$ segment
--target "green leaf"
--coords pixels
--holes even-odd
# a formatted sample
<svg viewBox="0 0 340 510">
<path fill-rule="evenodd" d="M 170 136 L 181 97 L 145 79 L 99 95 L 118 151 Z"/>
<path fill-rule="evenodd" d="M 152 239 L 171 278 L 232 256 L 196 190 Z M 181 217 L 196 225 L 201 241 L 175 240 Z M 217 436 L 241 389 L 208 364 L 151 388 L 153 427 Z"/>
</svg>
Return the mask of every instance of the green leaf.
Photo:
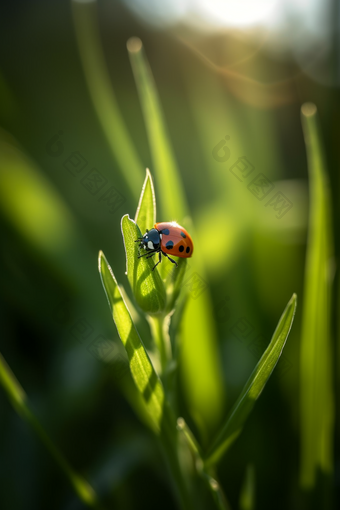
<svg viewBox="0 0 340 510">
<path fill-rule="evenodd" d="M 333 439 L 334 417 L 333 374 L 333 353 L 330 334 L 332 265 L 331 204 L 330 195 L 317 122 L 317 111 L 314 104 L 306 103 L 301 107 L 302 121 L 308 160 L 310 196 L 309 227 L 305 274 L 300 365 L 301 385 L 301 452 L 300 483 L 306 489 L 311 489 L 316 485 L 318 472 L 328 477 L 333 471 Z"/>
<path fill-rule="evenodd" d="M 153 367 L 146 350 L 133 322 L 129 311 L 123 298 L 118 285 L 111 268 L 108 264 L 103 252 L 99 252 L 99 271 L 101 279 L 118 333 L 127 353 L 132 376 L 137 387 L 143 398 L 146 407 L 152 420 L 154 431 L 158 434 L 160 431 L 165 397 L 163 387 L 161 382 Z"/>
<path fill-rule="evenodd" d="M 143 174 L 143 167 L 122 116 L 114 92 L 103 52 L 101 46 L 98 24 L 97 2 L 81 2 L 73 0 L 73 16 L 77 42 L 86 81 L 91 99 L 96 113 L 114 158 L 117 162 L 120 170 L 134 196 L 138 197 Z"/>
<path fill-rule="evenodd" d="M 181 504 L 181 508 L 186 509 L 192 508 L 185 481 L 181 469 L 177 453 L 177 432 L 173 414 L 166 400 L 162 384 L 149 358 L 146 350 L 133 322 L 116 281 L 111 268 L 108 264 L 103 253 L 99 251 L 99 270 L 101 279 L 118 333 L 125 348 L 129 359 L 131 374 L 144 402 L 146 408 L 149 414 L 153 430 L 158 435 L 166 455 L 166 459 L 176 486 L 177 495 Z"/>
<path fill-rule="evenodd" d="M 64 473 L 76 494 L 83 503 L 90 507 L 97 508 L 99 507 L 97 496 L 94 490 L 87 481 L 74 471 L 55 444 L 52 441 L 36 417 L 31 410 L 29 404 L 26 394 L 5 360 L 0 353 L 0 384 L 3 388 L 12 405 L 21 418 L 29 424 L 35 432 L 60 468 Z"/>
<path fill-rule="evenodd" d="M 178 266 L 177 267 L 163 257 L 163 261 L 154 271 L 158 271 L 165 284 L 167 299 L 167 303 L 166 312 L 168 313 L 174 309 L 175 303 L 179 295 L 184 277 L 188 259 L 176 258 Z M 156 199 L 152 177 L 149 169 L 146 169 L 146 175 L 135 217 L 135 221 L 143 235 L 146 231 L 146 229 L 152 229 L 156 221 Z"/>
<path fill-rule="evenodd" d="M 147 229 L 151 230 L 156 222 L 156 201 L 153 182 L 151 174 L 149 170 L 150 169 L 146 169 L 146 175 L 142 190 L 137 209 L 135 217 L 135 221 L 143 234 L 145 233 Z"/>
<path fill-rule="evenodd" d="M 121 225 L 126 254 L 127 268 L 127 274 L 131 288 L 134 294 L 136 301 L 141 309 L 148 314 L 159 314 L 164 311 L 166 303 L 166 294 L 163 282 L 157 270 L 152 270 L 155 264 L 154 258 L 146 259 L 146 257 L 138 258 L 138 243 L 134 242 L 138 238 L 143 236 L 137 224 L 126 215 L 122 219 Z"/>
<path fill-rule="evenodd" d="M 296 296 L 294 293 L 282 315 L 269 345 L 249 378 L 240 395 L 233 407 L 225 424 L 215 440 L 206 457 L 205 464 L 208 466 L 216 464 L 240 434 L 244 424 L 255 404 L 269 378 L 279 359 L 291 328 L 295 313 L 296 307 Z"/>
<path fill-rule="evenodd" d="M 188 288 L 200 283 L 205 289 L 198 299 L 189 299 L 183 315 L 181 327 L 181 335 L 183 348 L 181 352 L 181 370 L 185 395 L 190 411 L 202 433 L 214 428 L 221 418 L 225 399 L 225 392 L 220 362 L 211 302 L 205 283 L 204 266 L 200 250 L 196 249 L 194 256 L 187 264 L 192 270 L 191 274 L 181 281 L 177 272 L 178 283 L 184 284 Z M 196 236 L 188 216 L 189 211 L 179 171 L 164 120 L 161 105 L 152 73 L 146 58 L 141 40 L 137 38 L 132 38 L 128 41 L 127 46 L 141 104 L 153 163 L 153 171 L 157 178 L 159 196 L 163 221 L 177 221 L 189 230 L 195 242 Z M 163 278 L 168 271 L 164 262 L 159 271 Z M 197 373 L 201 373 L 201 377 L 197 378 Z M 168 199 L 175 196 L 174 200 Z"/>
</svg>

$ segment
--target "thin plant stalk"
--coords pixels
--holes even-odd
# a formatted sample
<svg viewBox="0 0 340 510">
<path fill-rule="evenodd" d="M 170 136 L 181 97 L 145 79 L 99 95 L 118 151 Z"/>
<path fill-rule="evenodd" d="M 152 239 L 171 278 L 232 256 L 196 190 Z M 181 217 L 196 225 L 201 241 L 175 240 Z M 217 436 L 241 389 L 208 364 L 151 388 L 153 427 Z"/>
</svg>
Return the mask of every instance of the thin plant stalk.
<svg viewBox="0 0 340 510">
<path fill-rule="evenodd" d="M 50 438 L 30 408 L 26 394 L 8 365 L 0 353 L 0 383 L 14 408 L 22 419 L 31 426 L 46 448 L 64 473 L 71 485 L 74 491 L 78 497 L 83 503 L 92 508 L 99 509 L 100 507 L 97 496 L 93 488 L 85 479 L 75 472 L 63 455 Z"/>
<path fill-rule="evenodd" d="M 87 85 L 94 108 L 114 158 L 118 164 L 121 172 L 135 198 L 139 197 L 141 183 L 143 179 L 144 169 L 127 129 L 123 118 L 120 112 L 117 100 L 114 93 L 101 45 L 98 24 L 97 2 L 93 0 L 88 2 L 73 0 L 73 15 L 78 47 Z"/>
<path fill-rule="evenodd" d="M 300 367 L 301 371 L 300 387 L 301 407 L 301 451 L 300 484 L 306 491 L 313 491 L 321 481 L 318 474 L 329 480 L 333 472 L 333 449 L 334 407 L 332 359 L 333 357 L 330 327 L 331 304 L 332 264 L 333 251 L 331 230 L 330 193 L 318 127 L 316 105 L 306 102 L 301 109 L 301 116 L 307 154 L 309 174 L 310 202 L 308 237 L 305 274 Z"/>
</svg>

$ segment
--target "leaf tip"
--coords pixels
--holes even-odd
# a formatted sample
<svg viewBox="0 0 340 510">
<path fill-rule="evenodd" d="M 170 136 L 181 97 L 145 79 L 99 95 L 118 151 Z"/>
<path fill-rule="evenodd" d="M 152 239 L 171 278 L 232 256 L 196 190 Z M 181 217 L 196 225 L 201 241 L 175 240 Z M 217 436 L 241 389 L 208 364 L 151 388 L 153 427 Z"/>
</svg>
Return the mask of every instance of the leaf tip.
<svg viewBox="0 0 340 510">
<path fill-rule="evenodd" d="M 123 223 L 124 224 L 126 220 L 131 222 L 136 223 L 135 220 L 129 217 L 129 214 L 125 214 L 121 219 L 121 229 L 123 236 L 124 239 L 123 227 Z"/>
<path fill-rule="evenodd" d="M 121 225 L 126 217 L 129 219 L 130 219 L 129 216 L 129 214 L 125 214 L 121 219 Z"/>
<path fill-rule="evenodd" d="M 305 117 L 311 117 L 315 116 L 317 112 L 317 108 L 315 104 L 311 102 L 305 102 L 307 103 L 303 103 L 301 107 L 301 114 Z"/>
<path fill-rule="evenodd" d="M 98 254 L 98 269 L 100 274 L 101 272 L 101 264 L 103 257 L 105 260 L 105 256 L 102 250 L 100 250 Z"/>
<path fill-rule="evenodd" d="M 146 173 L 145 184 L 148 180 L 148 179 L 150 180 L 153 191 L 154 192 L 153 178 L 151 172 L 149 168 L 146 168 Z"/>
<path fill-rule="evenodd" d="M 181 417 L 180 416 L 177 420 L 177 429 L 181 431 L 184 430 L 185 426 L 185 422 L 183 418 Z"/>
<path fill-rule="evenodd" d="M 134 36 L 134 37 L 129 38 L 127 42 L 127 49 L 129 53 L 137 53 L 140 51 L 141 51 L 143 45 L 141 39 L 137 37 Z"/>
<path fill-rule="evenodd" d="M 149 169 L 150 168 L 146 168 L 146 173 L 145 178 L 143 184 L 141 193 L 136 212 L 134 220 L 136 224 L 137 223 L 140 212 L 141 211 L 143 202 L 144 194 L 146 190 L 148 183 L 150 184 L 152 196 L 153 206 L 154 220 L 156 217 L 156 207 L 155 194 L 153 181 L 151 173 Z"/>
<path fill-rule="evenodd" d="M 297 294 L 295 293 L 294 292 L 289 302 L 289 305 L 292 305 L 293 304 L 296 309 L 297 303 Z"/>
</svg>

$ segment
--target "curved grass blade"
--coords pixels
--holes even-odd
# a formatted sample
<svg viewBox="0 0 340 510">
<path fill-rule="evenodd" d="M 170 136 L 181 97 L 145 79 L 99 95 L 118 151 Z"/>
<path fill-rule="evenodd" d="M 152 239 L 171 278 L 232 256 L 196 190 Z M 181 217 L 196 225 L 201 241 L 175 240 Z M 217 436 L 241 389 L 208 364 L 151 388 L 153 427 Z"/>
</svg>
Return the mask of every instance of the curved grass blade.
<svg viewBox="0 0 340 510">
<path fill-rule="evenodd" d="M 94 276 L 88 269 L 94 263 L 88 241 L 83 237 L 76 219 L 65 201 L 40 168 L 20 147 L 19 143 L 7 133 L 0 128 L 0 212 L 1 220 L 9 223 L 16 232 L 25 250 L 33 249 L 36 255 L 51 273 L 58 274 L 59 283 L 73 289 L 85 296 L 91 295 L 92 290 L 96 283 Z M 33 307 L 39 314 L 36 302 Z M 98 307 L 95 301 L 92 306 Z M 101 310 L 99 306 L 95 313 Z"/>
<path fill-rule="evenodd" d="M 164 311 L 166 304 L 166 294 L 164 284 L 157 271 L 152 269 L 156 263 L 154 259 L 157 255 L 149 259 L 145 257 L 138 259 L 138 243 L 135 242 L 136 239 L 142 236 L 141 232 L 137 224 L 126 215 L 122 219 L 121 225 L 126 254 L 127 268 L 127 274 L 131 288 L 134 294 L 136 301 L 142 310 L 150 315 L 159 314 Z"/>
<path fill-rule="evenodd" d="M 143 173 L 143 166 L 140 161 L 121 114 L 114 94 L 101 46 L 97 20 L 97 5 L 96 1 L 88 2 L 73 0 L 73 15 L 78 46 L 85 77 L 94 108 L 114 158 L 118 163 L 121 172 L 134 196 L 138 199 Z"/>
<path fill-rule="evenodd" d="M 156 221 L 156 201 L 154 187 L 152 177 L 150 172 L 148 168 L 146 170 L 146 175 L 142 190 L 137 209 L 135 217 L 135 221 L 143 234 L 149 229 L 153 228 Z"/>
<path fill-rule="evenodd" d="M 215 506 L 217 510 L 231 510 L 229 504 L 223 491 L 221 486 L 217 480 L 215 475 L 209 472 L 202 471 L 201 475 L 204 480 L 207 487 L 212 497 Z"/>
<path fill-rule="evenodd" d="M 160 432 L 165 397 L 162 384 L 155 371 L 140 337 L 136 329 L 111 269 L 103 253 L 99 251 L 99 258 L 98 260 L 100 276 L 109 304 L 118 333 L 127 353 L 132 376 L 139 391 L 142 395 L 146 407 L 152 420 L 154 430 L 156 433 Z"/>
<path fill-rule="evenodd" d="M 175 485 L 177 495 L 183 509 L 191 509 L 192 507 L 177 455 L 177 435 L 175 421 L 168 403 L 166 401 L 163 386 L 155 371 L 132 320 L 110 266 L 109 266 L 103 253 L 99 252 L 98 264 L 101 279 L 118 333 L 125 348 L 129 359 L 131 374 L 144 402 L 146 408 L 149 414 L 153 430 L 159 437 L 166 454 L 166 460 L 169 466 Z"/>
<path fill-rule="evenodd" d="M 73 216 L 57 193 L 34 162 L 20 149 L 15 145 L 16 141 L 8 143 L 2 132 L 0 132 L 0 211 L 5 215 L 22 238 L 36 249 L 50 257 L 54 257 L 58 254 L 65 254 L 65 258 L 70 256 L 69 247 L 74 245 L 73 240 L 77 235 L 77 226 Z"/>
<path fill-rule="evenodd" d="M 181 353 L 181 368 L 184 384 L 185 395 L 192 415 L 203 434 L 215 428 L 221 417 L 225 400 L 225 393 L 215 332 L 211 301 L 204 280 L 204 269 L 199 250 L 196 250 L 195 254 L 188 264 L 192 270 L 192 274 L 184 279 L 183 284 L 189 291 L 194 289 L 193 294 L 196 298 L 195 289 L 200 286 L 205 291 L 200 293 L 199 299 L 189 299 L 183 315 L 181 333 L 183 347 Z M 158 179 L 160 202 L 164 221 L 176 220 L 188 229 L 188 207 L 179 172 L 164 121 L 160 102 L 153 77 L 142 46 L 142 42 L 137 38 L 130 38 L 127 47 L 140 99 L 153 162 L 154 172 Z M 164 277 L 166 269 L 165 264 L 160 270 L 160 274 Z M 194 229 L 190 226 L 190 231 L 195 240 Z M 204 377 L 197 378 L 197 373 L 204 374 Z M 169 197 L 177 198 L 169 201 Z"/>
<path fill-rule="evenodd" d="M 22 419 L 26 421 L 34 430 L 49 452 L 66 476 L 74 490 L 76 494 L 83 503 L 92 508 L 99 508 L 97 496 L 94 490 L 88 482 L 73 470 L 58 448 L 54 444 L 30 408 L 26 394 L 1 354 L 0 355 L 0 385 L 2 386 L 13 406 Z"/>
<path fill-rule="evenodd" d="M 244 424 L 255 404 L 277 363 L 279 359 L 291 328 L 295 313 L 296 307 L 296 296 L 294 293 L 284 311 L 277 326 L 270 343 L 252 373 L 233 407 L 225 424 L 209 451 L 205 460 L 205 465 L 209 466 L 217 463 L 240 434 Z"/>
<path fill-rule="evenodd" d="M 151 71 L 149 67 L 144 54 L 141 40 L 135 37 L 128 40 L 127 46 L 133 71 L 135 78 L 142 108 L 155 171 L 161 173 L 162 177 L 162 182 L 166 181 L 166 186 L 159 186 L 158 192 L 160 197 L 161 203 L 168 202 L 168 206 L 173 208 L 172 209 L 169 221 L 179 218 L 184 218 L 188 213 L 187 207 L 182 185 L 163 117 L 158 95 Z M 169 197 L 176 197 L 176 200 L 169 200 Z"/>
<path fill-rule="evenodd" d="M 199 475 L 203 480 L 212 497 L 216 509 L 221 510 L 230 510 L 230 506 L 222 489 L 217 480 L 213 469 L 205 470 L 200 447 L 195 438 L 192 432 L 182 417 L 177 419 L 177 429 L 182 432 L 187 442 L 187 444 L 194 457 L 196 469 Z"/>
<path fill-rule="evenodd" d="M 300 482 L 303 488 L 309 490 L 316 486 L 318 472 L 328 478 L 333 471 L 333 450 L 334 400 L 332 387 L 333 369 L 330 330 L 331 298 L 331 262 L 332 252 L 330 196 L 317 123 L 317 111 L 314 104 L 306 103 L 301 107 L 302 121 L 308 160 L 310 196 L 309 228 L 306 261 L 302 326 L 301 355 L 300 360 L 301 374 L 301 453 Z"/>
</svg>

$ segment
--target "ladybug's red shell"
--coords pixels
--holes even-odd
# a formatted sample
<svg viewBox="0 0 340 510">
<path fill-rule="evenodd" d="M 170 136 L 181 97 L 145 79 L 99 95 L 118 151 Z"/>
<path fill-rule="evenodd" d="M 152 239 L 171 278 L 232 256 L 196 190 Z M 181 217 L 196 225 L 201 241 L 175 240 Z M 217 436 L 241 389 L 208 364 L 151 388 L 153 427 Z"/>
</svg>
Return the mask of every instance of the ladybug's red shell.
<svg viewBox="0 0 340 510">
<path fill-rule="evenodd" d="M 193 252 L 193 242 L 190 236 L 186 230 L 175 222 L 162 222 L 154 224 L 154 228 L 158 230 L 162 234 L 161 241 L 161 250 L 166 253 L 182 258 L 188 258 L 192 256 Z"/>
</svg>

